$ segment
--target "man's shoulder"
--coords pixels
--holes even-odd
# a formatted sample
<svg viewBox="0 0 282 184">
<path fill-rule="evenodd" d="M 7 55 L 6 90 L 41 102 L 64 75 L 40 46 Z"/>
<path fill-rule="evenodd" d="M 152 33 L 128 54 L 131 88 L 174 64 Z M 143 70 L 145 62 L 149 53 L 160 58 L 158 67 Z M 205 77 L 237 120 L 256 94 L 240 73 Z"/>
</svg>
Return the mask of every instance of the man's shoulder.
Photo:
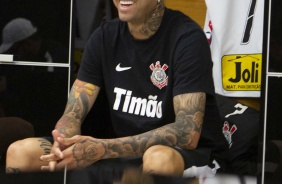
<svg viewBox="0 0 282 184">
<path fill-rule="evenodd" d="M 181 28 L 185 30 L 185 31 L 194 30 L 202 30 L 200 26 L 190 17 L 182 12 L 178 10 L 174 10 L 167 8 L 166 7 L 164 18 L 164 23 L 165 23 L 171 28 Z"/>
<path fill-rule="evenodd" d="M 177 21 L 175 22 L 181 21 L 185 21 L 193 23 L 195 23 L 195 22 L 190 16 L 185 14 L 182 12 L 178 10 L 168 9 L 170 8 L 165 8 L 165 16 L 163 16 L 167 19 Z"/>
</svg>

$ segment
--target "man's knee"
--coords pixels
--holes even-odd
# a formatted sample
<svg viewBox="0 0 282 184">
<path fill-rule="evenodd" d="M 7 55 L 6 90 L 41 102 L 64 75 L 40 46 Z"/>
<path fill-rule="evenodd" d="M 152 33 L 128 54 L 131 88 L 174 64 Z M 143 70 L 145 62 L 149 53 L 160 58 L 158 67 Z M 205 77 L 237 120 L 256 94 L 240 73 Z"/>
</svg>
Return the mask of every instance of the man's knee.
<svg viewBox="0 0 282 184">
<path fill-rule="evenodd" d="M 39 158 L 41 155 L 50 153 L 51 146 L 52 146 L 50 142 L 44 139 L 32 138 L 29 138 L 21 140 L 15 142 L 10 145 L 7 151 L 6 158 L 6 170 L 11 169 L 16 169 L 22 171 L 28 171 L 39 170 L 40 166 L 44 164 Z"/>
<path fill-rule="evenodd" d="M 162 174 L 171 175 L 182 175 L 184 170 L 184 161 L 180 153 L 174 149 L 170 147 L 161 145 L 156 145 L 151 147 L 147 150 L 146 151 L 143 156 L 143 171 L 145 172 Z"/>
<path fill-rule="evenodd" d="M 32 153 L 33 149 L 31 148 L 35 145 L 34 144 L 32 140 L 33 139 L 28 138 L 26 139 L 20 140 L 13 143 L 8 147 L 6 155 L 6 161 L 8 164 L 17 160 L 21 160 L 21 162 L 28 162 L 32 160 L 33 159 L 32 156 L 33 155 Z"/>
</svg>

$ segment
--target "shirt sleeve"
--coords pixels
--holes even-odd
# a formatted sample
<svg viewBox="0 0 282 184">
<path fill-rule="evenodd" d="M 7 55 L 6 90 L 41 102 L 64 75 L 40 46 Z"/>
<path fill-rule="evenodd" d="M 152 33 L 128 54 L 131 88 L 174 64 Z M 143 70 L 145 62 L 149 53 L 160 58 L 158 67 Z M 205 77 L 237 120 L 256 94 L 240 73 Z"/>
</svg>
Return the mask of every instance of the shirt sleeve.
<svg viewBox="0 0 282 184">
<path fill-rule="evenodd" d="M 103 80 L 103 73 L 101 61 L 102 45 L 102 30 L 101 28 L 97 28 L 90 37 L 87 43 L 83 52 L 83 54 L 80 67 L 78 72 L 77 79 L 102 87 L 104 83 Z"/>
<path fill-rule="evenodd" d="M 212 65 L 213 65 L 211 57 L 210 48 L 204 33 L 199 30 L 195 30 L 187 33 L 182 36 L 177 45 L 174 58 L 175 58 L 174 67 L 174 88 L 173 92 L 174 96 L 181 94 L 189 93 L 194 92 L 204 92 L 208 94 L 214 95 L 214 86 L 212 72 Z"/>
</svg>

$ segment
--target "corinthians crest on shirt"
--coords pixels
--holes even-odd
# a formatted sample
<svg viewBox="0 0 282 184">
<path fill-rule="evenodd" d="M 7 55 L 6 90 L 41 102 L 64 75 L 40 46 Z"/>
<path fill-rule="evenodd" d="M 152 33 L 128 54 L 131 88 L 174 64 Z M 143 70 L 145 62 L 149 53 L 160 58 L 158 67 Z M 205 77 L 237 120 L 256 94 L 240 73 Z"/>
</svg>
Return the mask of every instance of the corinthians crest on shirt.
<svg viewBox="0 0 282 184">
<path fill-rule="evenodd" d="M 168 66 L 169 65 L 163 64 L 165 65 L 161 66 L 160 61 L 157 61 L 155 65 L 152 63 L 149 68 L 152 70 L 152 74 L 150 78 L 151 78 L 152 83 L 160 89 L 161 89 L 166 86 L 167 86 L 168 82 L 168 77 L 165 72 L 167 70 Z"/>
</svg>

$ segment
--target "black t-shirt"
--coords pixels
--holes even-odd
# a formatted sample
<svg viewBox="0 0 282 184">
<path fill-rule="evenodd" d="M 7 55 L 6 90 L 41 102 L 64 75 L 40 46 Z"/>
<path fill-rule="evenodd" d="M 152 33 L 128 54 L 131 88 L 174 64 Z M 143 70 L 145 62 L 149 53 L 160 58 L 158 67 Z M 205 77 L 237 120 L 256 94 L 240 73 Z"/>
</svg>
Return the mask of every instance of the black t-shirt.
<svg viewBox="0 0 282 184">
<path fill-rule="evenodd" d="M 207 104 L 216 107 L 213 102 L 214 88 L 212 76 L 212 64 L 209 45 L 202 30 L 195 22 L 185 15 L 178 11 L 166 9 L 160 28 L 151 38 L 144 40 L 135 40 L 130 33 L 126 23 L 116 19 L 103 23 L 99 28 L 94 31 L 85 48 L 80 69 L 78 73 L 78 79 L 105 88 L 109 104 L 114 130 L 118 136 L 127 136 L 142 133 L 159 127 L 169 123 L 175 122 L 175 116 L 173 106 L 173 97 L 180 94 L 195 92 L 204 92 L 208 94 L 208 99 Z M 204 122 L 208 124 L 218 123 L 216 122 Z M 207 110 L 215 110 L 212 108 L 207 108 Z M 218 134 L 222 134 L 220 129 Z M 220 137 L 224 135 L 217 135 Z"/>
</svg>

